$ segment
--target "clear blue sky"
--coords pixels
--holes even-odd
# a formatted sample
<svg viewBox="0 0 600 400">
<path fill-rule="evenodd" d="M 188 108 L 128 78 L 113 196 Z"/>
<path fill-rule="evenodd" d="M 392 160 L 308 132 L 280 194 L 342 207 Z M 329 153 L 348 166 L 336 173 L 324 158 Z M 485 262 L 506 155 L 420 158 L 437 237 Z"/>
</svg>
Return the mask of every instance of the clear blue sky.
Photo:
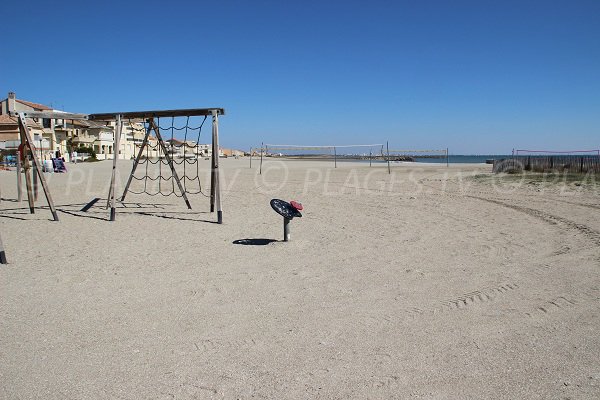
<svg viewBox="0 0 600 400">
<path fill-rule="evenodd" d="M 573 149 L 600 148 L 600 1 L 333 1 L 218 1 L 210 2 L 195 1 L 89 2 L 13 3 L 1 19 L 4 44 L 0 70 L 0 97 L 12 89 L 21 98 L 76 112 L 92 112 L 224 106 L 229 114 L 221 119 L 222 144 L 246 149 L 263 142 L 293 144 L 352 144 L 390 141 L 392 148 L 448 148 L 455 154 L 508 153 L 512 148 Z"/>
</svg>

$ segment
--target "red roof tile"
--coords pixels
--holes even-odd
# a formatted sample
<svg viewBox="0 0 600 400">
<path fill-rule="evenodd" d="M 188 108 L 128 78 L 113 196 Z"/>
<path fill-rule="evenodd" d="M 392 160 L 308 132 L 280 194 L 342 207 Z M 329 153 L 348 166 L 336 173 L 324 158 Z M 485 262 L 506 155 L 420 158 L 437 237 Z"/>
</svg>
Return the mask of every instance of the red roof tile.
<svg viewBox="0 0 600 400">
<path fill-rule="evenodd" d="M 9 125 L 17 125 L 17 120 L 7 114 L 3 114 L 1 115 L 0 116 L 0 124 Z"/>
<path fill-rule="evenodd" d="M 51 108 L 47 106 L 40 104 L 18 99 L 16 99 L 16 101 L 22 104 L 26 105 L 35 109 L 42 110 L 51 110 Z"/>
</svg>

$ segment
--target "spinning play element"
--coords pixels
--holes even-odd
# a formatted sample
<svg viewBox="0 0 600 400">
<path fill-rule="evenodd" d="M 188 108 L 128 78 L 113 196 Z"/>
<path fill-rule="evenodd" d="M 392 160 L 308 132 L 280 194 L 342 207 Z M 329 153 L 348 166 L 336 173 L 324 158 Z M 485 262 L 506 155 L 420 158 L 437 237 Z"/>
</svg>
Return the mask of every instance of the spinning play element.
<svg viewBox="0 0 600 400">
<path fill-rule="evenodd" d="M 279 214 L 284 218 L 284 241 L 289 241 L 291 238 L 289 224 L 291 220 L 295 217 L 302 217 L 302 214 L 300 212 L 303 208 L 302 204 L 295 201 L 288 202 L 278 199 L 272 199 L 270 202 L 271 207 Z"/>
</svg>

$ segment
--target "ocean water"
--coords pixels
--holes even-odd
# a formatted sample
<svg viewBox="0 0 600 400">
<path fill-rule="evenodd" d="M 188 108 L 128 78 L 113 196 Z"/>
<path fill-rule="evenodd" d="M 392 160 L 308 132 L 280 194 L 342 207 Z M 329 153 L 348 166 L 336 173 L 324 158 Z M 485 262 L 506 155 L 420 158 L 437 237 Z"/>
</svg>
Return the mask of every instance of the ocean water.
<svg viewBox="0 0 600 400">
<path fill-rule="evenodd" d="M 511 157 L 510 155 L 449 155 L 449 163 L 466 163 L 473 164 L 482 163 L 486 163 L 486 160 L 495 159 L 499 159 Z M 446 163 L 446 158 L 428 158 L 414 157 L 416 162 L 437 163 Z"/>
</svg>

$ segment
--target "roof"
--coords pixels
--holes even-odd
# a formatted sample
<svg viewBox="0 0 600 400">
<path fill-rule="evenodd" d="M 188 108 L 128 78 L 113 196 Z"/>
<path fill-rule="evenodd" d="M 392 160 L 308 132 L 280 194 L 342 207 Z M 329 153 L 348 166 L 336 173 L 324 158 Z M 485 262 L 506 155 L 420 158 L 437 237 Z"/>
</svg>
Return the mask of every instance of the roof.
<svg viewBox="0 0 600 400">
<path fill-rule="evenodd" d="M 7 125 L 18 125 L 18 122 L 16 117 L 11 117 L 10 115 L 6 114 L 0 114 L 0 124 Z M 41 125 L 38 123 L 29 118 L 26 119 L 28 127 L 32 127 L 41 128 Z"/>
<path fill-rule="evenodd" d="M 35 109 L 42 110 L 51 110 L 53 109 L 49 107 L 41 104 L 18 99 L 14 99 L 18 102 L 22 104 L 26 105 Z"/>
<path fill-rule="evenodd" d="M 13 125 L 17 125 L 17 121 L 16 118 L 14 118 L 7 114 L 1 114 L 0 117 L 0 124 L 4 124 L 4 125 L 8 124 Z"/>
</svg>

